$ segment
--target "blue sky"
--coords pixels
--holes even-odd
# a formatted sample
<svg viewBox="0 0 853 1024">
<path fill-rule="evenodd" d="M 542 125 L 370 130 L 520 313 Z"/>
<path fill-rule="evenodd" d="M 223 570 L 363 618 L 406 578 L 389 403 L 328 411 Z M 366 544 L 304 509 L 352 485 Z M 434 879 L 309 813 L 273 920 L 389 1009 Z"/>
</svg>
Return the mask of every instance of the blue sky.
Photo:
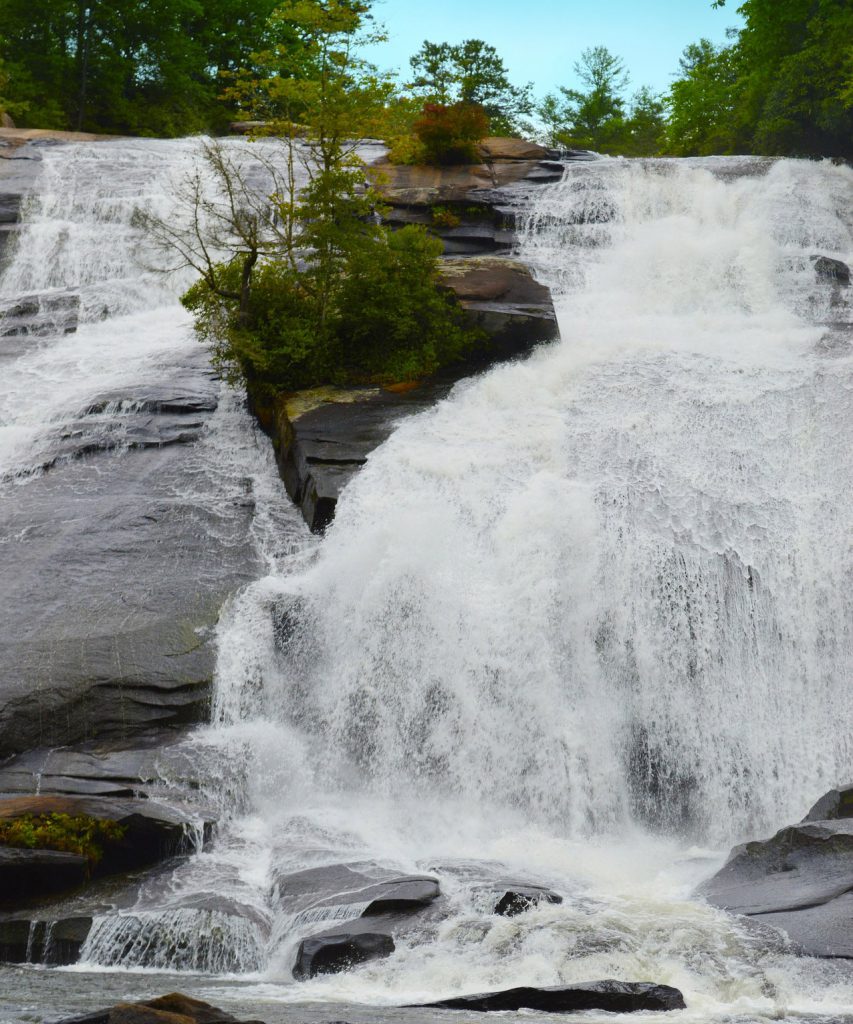
<svg viewBox="0 0 853 1024">
<path fill-rule="evenodd" d="M 425 39 L 455 43 L 467 38 L 479 38 L 496 47 L 509 69 L 513 83 L 534 82 L 538 97 L 560 85 L 577 85 L 572 66 L 583 48 L 601 44 L 622 57 L 631 75 L 631 90 L 645 83 L 662 92 L 668 87 L 684 46 L 704 36 L 723 43 L 727 26 L 741 25 L 734 0 L 723 10 L 712 10 L 710 0 L 377 0 L 374 10 L 376 19 L 384 24 L 390 36 L 389 42 L 371 52 L 370 57 L 383 68 L 408 68 L 408 60 Z"/>
</svg>

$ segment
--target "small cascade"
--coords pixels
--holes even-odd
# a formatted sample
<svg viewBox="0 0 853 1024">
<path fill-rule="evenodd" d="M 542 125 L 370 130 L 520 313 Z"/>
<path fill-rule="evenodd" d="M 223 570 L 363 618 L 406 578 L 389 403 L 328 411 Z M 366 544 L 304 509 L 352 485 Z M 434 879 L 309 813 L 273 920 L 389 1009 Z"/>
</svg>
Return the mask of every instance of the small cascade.
<svg viewBox="0 0 853 1024">
<path fill-rule="evenodd" d="M 212 910 L 181 908 L 154 912 L 130 912 L 97 918 L 80 953 L 81 961 L 91 964 L 127 968 L 145 967 L 171 971 L 186 971 L 209 974 L 243 974 L 257 971 L 265 962 L 266 933 L 263 922 Z"/>
</svg>

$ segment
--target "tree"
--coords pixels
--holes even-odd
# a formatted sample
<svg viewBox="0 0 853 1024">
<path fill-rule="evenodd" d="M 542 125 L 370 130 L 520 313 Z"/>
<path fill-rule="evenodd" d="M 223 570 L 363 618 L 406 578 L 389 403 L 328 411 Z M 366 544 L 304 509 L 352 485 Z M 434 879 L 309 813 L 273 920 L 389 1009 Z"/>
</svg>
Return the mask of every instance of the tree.
<svg viewBox="0 0 853 1024">
<path fill-rule="evenodd" d="M 582 84 L 586 87 L 585 91 L 560 86 L 561 99 L 552 94 L 547 95 L 538 108 L 539 115 L 549 128 L 553 143 L 608 153 L 619 151 L 625 136 L 625 101 L 623 95 L 629 80 L 621 59 L 613 55 L 603 46 L 584 49 L 574 68 Z"/>
<path fill-rule="evenodd" d="M 732 47 L 718 47 L 703 37 L 699 42 L 686 47 L 680 61 L 681 76 L 671 86 L 667 100 L 669 115 L 667 131 L 667 150 L 675 155 L 703 155 L 734 152 L 738 147 L 736 108 L 738 78 L 736 53 Z"/>
<path fill-rule="evenodd" d="M 490 130 L 496 134 L 514 134 L 531 130 L 524 119 L 533 112 L 532 83 L 518 88 L 510 82 L 507 69 L 495 48 L 478 39 L 469 39 L 457 45 L 425 41 L 420 51 L 409 60 L 415 76 L 407 86 L 427 102 L 448 106 L 455 104 L 476 105 L 484 109 L 491 122 Z"/>
<path fill-rule="evenodd" d="M 700 60 L 690 60 L 672 87 L 670 101 L 673 117 L 670 135 L 673 152 L 710 151 L 709 147 L 723 146 L 722 150 L 776 154 L 853 156 L 853 7 L 848 0 L 746 0 L 738 9 L 746 21 L 731 46 L 710 52 L 710 44 L 703 40 L 698 46 Z M 725 7 L 725 0 L 716 0 L 713 7 Z"/>
<path fill-rule="evenodd" d="M 655 93 L 647 86 L 642 86 L 634 95 L 631 101 L 630 111 L 624 125 L 624 138 L 619 151 L 621 155 L 640 157 L 652 156 L 661 152 L 664 143 L 667 123 L 665 98 Z"/>
<path fill-rule="evenodd" d="M 270 141 L 206 145 L 205 165 L 188 180 L 181 193 L 183 216 L 176 221 L 151 223 L 151 234 L 201 275 L 182 301 L 194 313 L 199 336 L 211 345 L 216 363 L 229 379 L 245 378 L 255 391 L 290 389 L 355 377 L 424 372 L 470 343 L 458 306 L 437 290 L 437 243 L 419 227 L 391 236 L 374 215 L 379 199 L 369 183 L 354 142 L 374 123 L 390 95 L 391 83 L 359 55 L 359 42 L 376 37 L 367 25 L 371 3 L 354 0 L 284 0 L 272 15 L 273 26 L 289 40 L 256 57 L 257 70 L 241 70 L 230 77 L 229 96 L 253 117 L 262 112 L 268 121 L 261 131 Z M 258 186 L 250 172 L 252 162 L 261 167 L 263 182 Z"/>
<path fill-rule="evenodd" d="M 220 72 L 249 64 L 251 53 L 270 44 L 270 16 L 277 0 L 152 0 L 134 4 L 113 0 L 0 0 L 0 59 L 6 60 L 12 81 L 12 101 L 27 104 L 26 123 L 39 127 L 74 128 L 147 135 L 173 135 L 222 128 L 227 124 L 228 112 L 218 101 Z"/>
<path fill-rule="evenodd" d="M 6 114 L 13 117 L 20 116 L 26 112 L 26 105 L 13 102 L 7 99 L 6 95 L 9 85 L 9 77 L 5 70 L 3 61 L 0 59 L 0 118 Z"/>
</svg>

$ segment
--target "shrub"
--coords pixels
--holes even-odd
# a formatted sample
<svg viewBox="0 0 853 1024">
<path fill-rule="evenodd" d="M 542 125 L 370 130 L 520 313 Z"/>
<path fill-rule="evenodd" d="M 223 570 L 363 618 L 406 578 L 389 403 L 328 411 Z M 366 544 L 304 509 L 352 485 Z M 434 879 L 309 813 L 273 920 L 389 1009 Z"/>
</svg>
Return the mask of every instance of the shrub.
<svg viewBox="0 0 853 1024">
<path fill-rule="evenodd" d="M 464 313 L 454 295 L 437 286 L 437 260 L 443 245 L 419 226 L 408 226 L 385 236 L 371 252 L 365 252 L 352 261 L 341 288 L 337 329 L 343 362 L 350 379 L 367 379 L 382 383 L 413 379 L 430 373 L 461 358 L 476 342 L 478 335 L 466 325 Z"/>
<path fill-rule="evenodd" d="M 351 247 L 335 279 L 328 308 L 319 309 L 315 277 L 320 268 L 309 266 L 299 273 L 283 261 L 268 260 L 256 266 L 248 309 L 243 317 L 201 279 L 181 299 L 194 314 L 198 335 L 212 346 L 215 367 L 231 382 L 244 378 L 257 390 L 272 393 L 328 384 L 403 381 L 423 376 L 463 356 L 479 337 L 468 325 L 456 297 L 438 285 L 438 260 L 443 244 L 420 226 L 408 226 L 396 232 L 380 229 Z M 237 287 L 242 263 L 238 258 L 218 272 L 225 287 Z"/>
<path fill-rule="evenodd" d="M 405 165 L 424 165 L 427 161 L 427 151 L 420 139 L 412 134 L 393 137 L 390 141 L 387 158 L 392 164 Z"/>
<path fill-rule="evenodd" d="M 73 816 L 57 813 L 36 816 L 28 815 L 9 820 L 0 820 L 0 844 L 17 848 L 44 849 L 73 853 L 84 857 L 88 860 L 90 868 L 99 862 L 103 855 L 103 843 L 119 841 L 124 837 L 126 829 L 114 821 L 97 819 L 87 816 Z"/>
<path fill-rule="evenodd" d="M 461 223 L 461 218 L 452 210 L 443 206 L 434 206 L 431 210 L 431 217 L 432 223 L 436 228 L 452 229 L 458 227 Z"/>
<path fill-rule="evenodd" d="M 458 103 L 448 106 L 427 102 L 421 116 L 413 125 L 414 132 L 424 147 L 426 162 L 437 165 L 449 165 L 479 162 L 477 143 L 489 133 L 489 119 L 483 108 L 476 104 Z"/>
<path fill-rule="evenodd" d="M 232 384 L 243 378 L 263 385 L 266 381 L 276 388 L 294 390 L 329 380 L 331 372 L 331 334 L 319 325 L 308 280 L 282 261 L 268 260 L 255 267 L 248 311 L 242 319 L 233 306 L 212 292 L 203 279 L 196 282 L 182 298 L 183 305 L 194 314 L 196 333 L 211 346 L 214 367 Z M 236 259 L 221 269 L 220 279 L 225 287 L 238 287 L 242 270 L 241 259 Z"/>
</svg>

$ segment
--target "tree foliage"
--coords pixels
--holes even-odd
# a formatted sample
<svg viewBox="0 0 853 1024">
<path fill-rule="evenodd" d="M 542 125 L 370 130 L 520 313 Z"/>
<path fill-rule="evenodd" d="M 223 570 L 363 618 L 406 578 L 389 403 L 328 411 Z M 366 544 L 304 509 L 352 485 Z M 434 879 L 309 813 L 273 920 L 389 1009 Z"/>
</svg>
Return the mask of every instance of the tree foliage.
<svg viewBox="0 0 853 1024">
<path fill-rule="evenodd" d="M 426 102 L 447 106 L 458 104 L 482 106 L 490 121 L 490 131 L 494 134 L 513 135 L 530 129 L 525 119 L 533 112 L 532 83 L 518 88 L 510 82 L 508 69 L 494 47 L 478 39 L 469 39 L 457 45 L 425 41 L 419 52 L 409 59 L 414 76 L 407 87 Z"/>
<path fill-rule="evenodd" d="M 715 48 L 706 39 L 686 49 L 680 75 L 671 90 L 670 148 L 674 153 L 739 152 L 804 155 L 849 156 L 853 153 L 853 7 L 848 0 L 747 0 L 738 8 L 746 23 L 729 47 Z M 712 6 L 723 7 L 726 0 L 719 0 Z"/>
<path fill-rule="evenodd" d="M 489 118 L 482 106 L 471 103 L 460 102 L 449 106 L 433 103 L 425 103 L 421 116 L 413 124 L 413 131 L 421 144 L 420 161 L 428 164 L 441 165 L 476 163 L 480 159 L 476 145 L 489 131 Z"/>
<path fill-rule="evenodd" d="M 269 19 L 277 0 L 149 0 L 145 4 L 113 0 L 0 0 L 0 59 L 7 65 L 9 101 L 24 106 L 23 124 L 41 127 L 169 136 L 225 127 L 229 113 L 219 101 L 220 72 L 251 66 L 253 53 L 271 42 L 275 27 Z"/>
<path fill-rule="evenodd" d="M 216 363 L 229 379 L 246 378 L 256 390 L 292 389 L 321 383 L 424 373 L 434 369 L 436 361 L 455 358 L 470 342 L 458 304 L 437 288 L 437 256 L 441 246 L 420 227 L 389 234 L 374 217 L 380 199 L 371 186 L 354 143 L 380 116 L 390 95 L 390 81 L 359 55 L 359 41 L 370 36 L 369 3 L 346 0 L 288 0 L 277 7 L 272 19 L 291 41 L 257 56 L 258 73 L 238 73 L 231 78 L 230 94 L 250 116 L 264 115 L 263 134 L 272 137 L 262 145 L 206 143 L 201 164 L 182 186 L 180 215 L 167 221 L 149 220 L 149 232 L 184 265 L 196 269 L 200 280 L 184 295 L 184 304 L 194 313 L 199 336 L 211 345 Z"/>
<path fill-rule="evenodd" d="M 584 50 L 573 68 L 584 89 L 561 87 L 558 96 L 552 93 L 545 96 L 538 108 L 538 115 L 545 125 L 551 145 L 593 150 L 597 152 L 633 156 L 648 156 L 659 152 L 665 121 L 664 101 L 648 87 L 640 88 L 629 103 L 625 96 L 629 80 L 623 61 L 602 45 Z"/>
</svg>

